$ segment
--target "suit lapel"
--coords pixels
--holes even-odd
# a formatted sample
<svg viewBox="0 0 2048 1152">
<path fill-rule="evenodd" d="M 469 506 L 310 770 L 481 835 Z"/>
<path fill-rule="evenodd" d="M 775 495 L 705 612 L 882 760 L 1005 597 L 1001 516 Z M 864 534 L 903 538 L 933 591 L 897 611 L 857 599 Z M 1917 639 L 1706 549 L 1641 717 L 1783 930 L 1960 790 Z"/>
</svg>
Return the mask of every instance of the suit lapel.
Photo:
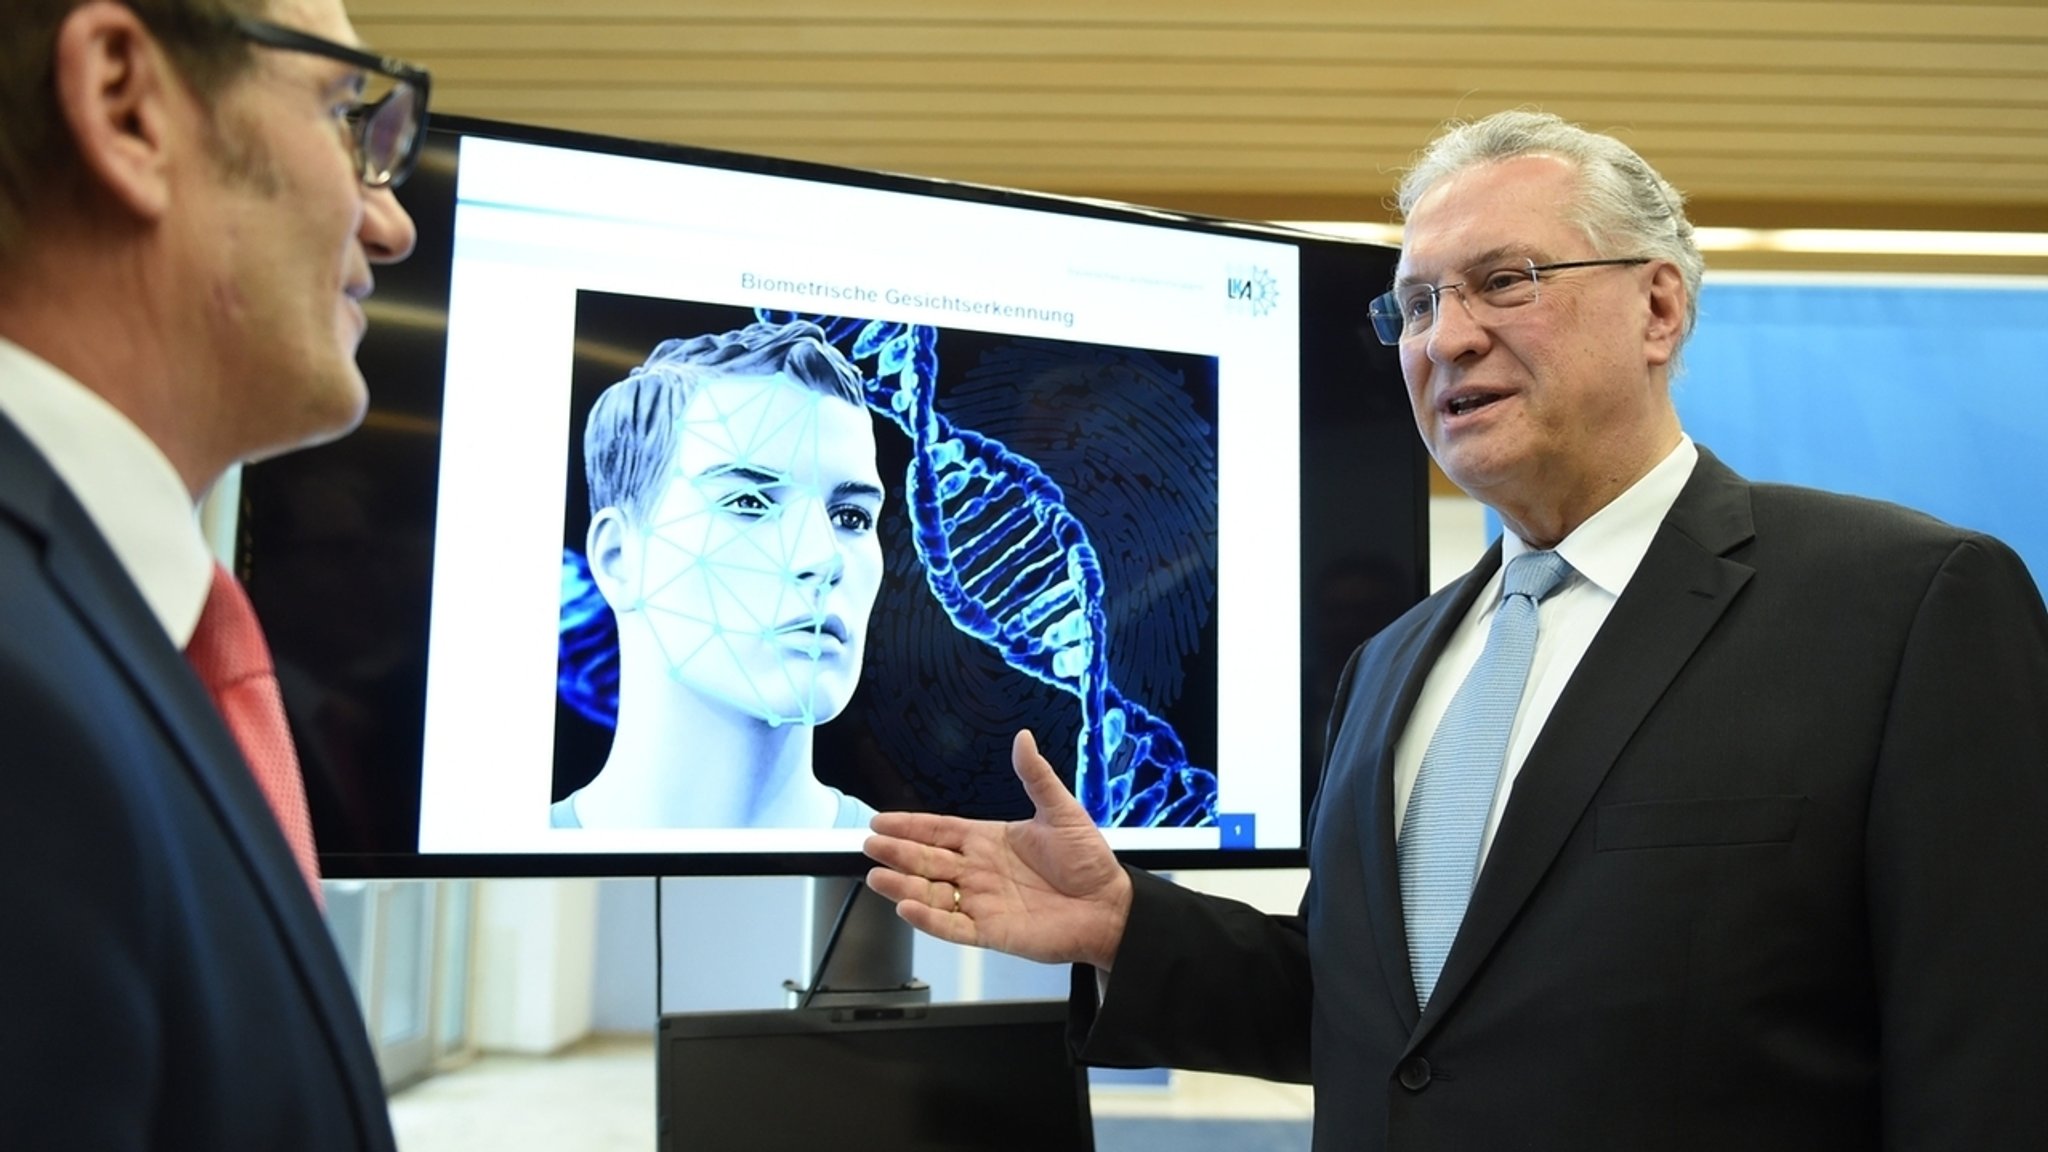
<svg viewBox="0 0 2048 1152">
<path fill-rule="evenodd" d="M 153 714 L 181 753 L 186 771 L 249 872 L 307 992 L 323 1017 L 337 1064 L 354 1071 L 353 1093 L 362 1108 L 381 1107 L 382 1088 L 374 1073 L 350 1057 L 362 1050 L 360 1017 L 323 922 L 274 817 L 214 706 L 88 515 L 40 455 L 5 417 L 0 415 L 0 509 L 10 509 L 45 541 L 44 560 L 52 588 L 72 604 L 77 622 L 99 640 L 103 652 L 122 670 L 130 690 Z"/>
<path fill-rule="evenodd" d="M 1393 822 L 1393 767 L 1395 746 L 1408 721 L 1429 672 L 1481 589 L 1500 565 L 1500 545 L 1497 540 L 1480 562 L 1454 586 L 1446 590 L 1423 618 L 1393 641 L 1390 651 L 1371 668 L 1361 668 L 1356 682 L 1366 685 L 1367 698 L 1387 684 L 1399 685 L 1390 703 L 1368 711 L 1354 755 L 1372 769 L 1352 792 L 1364 871 L 1363 889 L 1379 962 L 1393 1005 L 1412 1030 L 1419 1015 L 1406 936 Z"/>
<path fill-rule="evenodd" d="M 1419 1042 L 1456 1002 L 1520 911 L 1566 841 L 1630 738 L 1754 572 L 1749 566 L 1725 559 L 1724 554 L 1753 537 L 1747 484 L 1702 448 L 1698 465 L 1657 533 L 1639 568 L 1567 684 L 1521 770 L 1432 1000 L 1433 1008 L 1413 1038 Z"/>
</svg>

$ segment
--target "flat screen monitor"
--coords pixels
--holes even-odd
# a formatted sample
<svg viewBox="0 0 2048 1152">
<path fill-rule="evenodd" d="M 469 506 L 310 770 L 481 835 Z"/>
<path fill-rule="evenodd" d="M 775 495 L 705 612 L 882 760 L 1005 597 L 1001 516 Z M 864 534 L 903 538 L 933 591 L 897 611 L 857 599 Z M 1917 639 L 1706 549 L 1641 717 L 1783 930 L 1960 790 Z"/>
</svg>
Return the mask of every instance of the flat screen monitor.
<svg viewBox="0 0 2048 1152">
<path fill-rule="evenodd" d="M 373 400 L 362 429 L 333 444 L 249 467 L 243 475 L 237 560 L 272 639 L 330 877 L 856 873 L 867 814 L 885 808 L 1016 819 L 1031 810 L 1008 765 L 1013 732 L 1028 727 L 1119 853 L 1154 868 L 1299 864 L 1332 688 L 1348 651 L 1423 594 L 1425 469 L 1394 357 L 1370 335 L 1365 303 L 1391 279 L 1392 249 L 1262 225 L 471 120 L 438 118 L 403 200 L 419 228 L 412 258 L 380 270 L 360 358 Z"/>
<path fill-rule="evenodd" d="M 1069 1055 L 1065 1037 L 1066 1001 L 1012 1001 L 894 1007 L 820 1008 L 665 1015 L 656 1037 L 660 1152 L 774 1152 L 819 1149 L 849 1152 L 1091 1152 L 1095 1147 L 1086 1073 Z"/>
</svg>

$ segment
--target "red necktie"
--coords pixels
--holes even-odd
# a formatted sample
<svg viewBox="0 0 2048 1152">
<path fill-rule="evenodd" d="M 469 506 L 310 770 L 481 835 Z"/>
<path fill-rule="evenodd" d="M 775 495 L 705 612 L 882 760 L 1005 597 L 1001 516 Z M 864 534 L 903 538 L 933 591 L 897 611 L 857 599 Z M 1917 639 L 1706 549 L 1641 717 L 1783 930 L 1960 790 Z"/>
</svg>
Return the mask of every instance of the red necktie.
<svg viewBox="0 0 2048 1152">
<path fill-rule="evenodd" d="M 213 698 L 270 805 L 317 902 L 321 901 L 318 865 L 304 783 L 284 712 L 281 694 L 269 651 L 247 596 L 232 574 L 217 563 L 207 600 L 185 655 Z"/>
</svg>

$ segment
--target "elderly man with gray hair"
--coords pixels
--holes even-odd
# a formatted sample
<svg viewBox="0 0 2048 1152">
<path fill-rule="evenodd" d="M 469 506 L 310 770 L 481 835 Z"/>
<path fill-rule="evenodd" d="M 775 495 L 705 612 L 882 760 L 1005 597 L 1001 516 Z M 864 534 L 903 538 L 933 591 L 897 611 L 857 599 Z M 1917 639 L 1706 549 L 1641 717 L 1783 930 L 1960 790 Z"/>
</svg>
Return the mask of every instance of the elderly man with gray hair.
<svg viewBox="0 0 2048 1152">
<path fill-rule="evenodd" d="M 1038 807 L 1034 819 L 1006 825 L 894 812 L 873 821 L 871 884 L 914 926 L 946 939 L 1076 965 L 1074 1037 L 1082 1059 L 1115 1066 L 1175 1065 L 1315 1083 L 1317 1150 L 1848 1150 L 2025 1148 L 2048 1143 L 2048 1105 L 2031 1080 L 2048 1062 L 2048 989 L 2033 967 L 2048 950 L 2048 857 L 2034 843 L 2048 820 L 2048 611 L 2021 560 L 2003 543 L 1892 505 L 1745 480 L 1683 433 L 1670 381 L 1695 317 L 1703 264 L 1678 192 L 1621 142 L 1539 113 L 1509 112 L 1450 129 L 1425 152 L 1399 191 L 1406 236 L 1395 284 L 1370 306 L 1377 335 L 1398 349 L 1419 432 L 1446 476 L 1498 513 L 1508 531 L 1475 567 L 1359 648 L 1341 683 L 1309 839 L 1310 882 L 1297 916 L 1271 916 L 1121 867 L 1024 732 L 1014 763 Z"/>
</svg>

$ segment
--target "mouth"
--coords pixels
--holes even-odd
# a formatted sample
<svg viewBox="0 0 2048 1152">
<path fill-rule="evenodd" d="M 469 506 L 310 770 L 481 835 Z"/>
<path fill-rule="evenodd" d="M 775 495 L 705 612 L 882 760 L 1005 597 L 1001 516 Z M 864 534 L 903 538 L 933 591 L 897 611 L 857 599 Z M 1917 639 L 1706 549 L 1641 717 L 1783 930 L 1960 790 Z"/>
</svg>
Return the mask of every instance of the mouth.
<svg viewBox="0 0 2048 1152">
<path fill-rule="evenodd" d="M 1512 393 L 1487 391 L 1479 389 L 1459 389 L 1439 400 L 1439 409 L 1444 415 L 1454 418 L 1467 416 L 1508 398 Z"/>
<path fill-rule="evenodd" d="M 367 317 L 364 306 L 360 299 L 345 293 L 340 307 L 342 314 L 348 318 L 348 322 L 352 327 L 353 338 L 359 342 L 367 329 Z"/>
<path fill-rule="evenodd" d="M 778 635 L 832 639 L 843 645 L 849 641 L 850 634 L 842 619 L 836 615 L 806 616 L 785 623 L 776 629 Z"/>
<path fill-rule="evenodd" d="M 374 286 L 371 277 L 365 276 L 360 279 L 354 279 L 343 282 L 342 295 L 350 312 L 356 317 L 359 327 L 363 325 L 365 318 L 364 303 L 371 294 Z"/>
</svg>

